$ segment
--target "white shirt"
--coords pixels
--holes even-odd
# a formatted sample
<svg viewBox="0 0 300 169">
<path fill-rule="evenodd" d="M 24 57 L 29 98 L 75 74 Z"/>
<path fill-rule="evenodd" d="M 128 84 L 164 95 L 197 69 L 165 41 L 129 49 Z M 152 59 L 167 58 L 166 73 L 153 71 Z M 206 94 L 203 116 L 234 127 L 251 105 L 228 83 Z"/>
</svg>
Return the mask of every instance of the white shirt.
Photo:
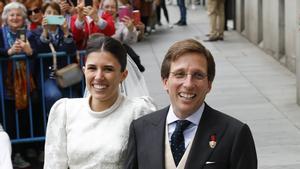
<svg viewBox="0 0 300 169">
<path fill-rule="evenodd" d="M 126 151 L 129 134 L 129 127 L 132 120 L 156 110 L 156 108 L 150 97 L 142 97 L 130 99 L 120 95 L 115 103 L 108 109 L 101 112 L 95 112 L 90 109 L 89 102 L 89 98 L 66 99 L 66 98 L 58 100 L 51 109 L 48 121 L 45 146 L 45 158 L 44 169 L 67 169 L 68 167 L 71 169 L 117 169 L 122 168 L 122 164 L 124 161 L 124 152 Z"/>
<path fill-rule="evenodd" d="M 200 107 L 196 112 L 189 116 L 185 119 L 181 119 L 176 116 L 173 110 L 172 106 L 171 104 L 168 112 L 166 121 L 168 125 L 168 133 L 169 141 L 171 141 L 171 137 L 176 127 L 176 121 L 179 120 L 187 120 L 191 122 L 191 124 L 185 129 L 183 133 L 185 142 L 185 147 L 186 149 L 188 145 L 195 135 L 201 118 L 203 113 L 205 104 L 203 103 Z"/>
</svg>

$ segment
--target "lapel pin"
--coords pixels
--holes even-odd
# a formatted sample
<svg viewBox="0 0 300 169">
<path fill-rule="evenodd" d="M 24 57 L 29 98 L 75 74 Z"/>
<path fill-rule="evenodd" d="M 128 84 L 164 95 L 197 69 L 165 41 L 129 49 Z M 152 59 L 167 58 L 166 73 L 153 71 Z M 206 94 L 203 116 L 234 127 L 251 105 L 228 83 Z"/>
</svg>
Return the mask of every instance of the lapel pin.
<svg viewBox="0 0 300 169">
<path fill-rule="evenodd" d="M 209 144 L 210 148 L 213 148 L 211 149 L 215 148 L 216 144 L 216 135 L 214 134 L 212 135 L 210 135 L 210 139 Z"/>
</svg>

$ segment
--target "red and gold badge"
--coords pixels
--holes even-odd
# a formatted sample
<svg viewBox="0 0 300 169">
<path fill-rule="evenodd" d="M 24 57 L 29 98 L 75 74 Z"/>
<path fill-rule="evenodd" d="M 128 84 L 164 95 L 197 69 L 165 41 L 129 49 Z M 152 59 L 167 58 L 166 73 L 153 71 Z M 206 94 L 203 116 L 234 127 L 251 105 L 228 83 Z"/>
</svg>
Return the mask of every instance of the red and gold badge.
<svg viewBox="0 0 300 169">
<path fill-rule="evenodd" d="M 210 148 L 215 148 L 216 144 L 217 144 L 216 139 L 216 135 L 214 134 L 212 135 L 210 135 L 210 139 L 209 144 Z"/>
</svg>

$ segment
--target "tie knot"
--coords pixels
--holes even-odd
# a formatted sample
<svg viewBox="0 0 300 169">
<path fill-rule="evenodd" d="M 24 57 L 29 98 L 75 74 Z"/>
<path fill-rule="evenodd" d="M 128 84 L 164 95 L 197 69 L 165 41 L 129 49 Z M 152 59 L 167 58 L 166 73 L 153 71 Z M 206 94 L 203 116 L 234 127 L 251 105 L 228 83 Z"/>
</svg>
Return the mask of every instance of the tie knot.
<svg viewBox="0 0 300 169">
<path fill-rule="evenodd" d="M 181 131 L 184 131 L 191 123 L 191 122 L 187 120 L 177 120 L 176 123 L 177 123 L 176 128 L 175 130 L 183 132 Z"/>
</svg>

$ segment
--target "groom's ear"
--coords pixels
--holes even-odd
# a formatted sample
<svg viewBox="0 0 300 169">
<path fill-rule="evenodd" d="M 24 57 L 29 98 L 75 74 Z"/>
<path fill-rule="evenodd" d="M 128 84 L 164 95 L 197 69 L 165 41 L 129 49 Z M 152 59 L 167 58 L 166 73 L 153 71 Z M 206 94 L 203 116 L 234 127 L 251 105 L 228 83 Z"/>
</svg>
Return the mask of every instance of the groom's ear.
<svg viewBox="0 0 300 169">
<path fill-rule="evenodd" d="M 161 80 L 163 84 L 164 90 L 168 92 L 168 84 L 167 86 L 168 82 L 168 78 L 162 78 Z"/>
</svg>

